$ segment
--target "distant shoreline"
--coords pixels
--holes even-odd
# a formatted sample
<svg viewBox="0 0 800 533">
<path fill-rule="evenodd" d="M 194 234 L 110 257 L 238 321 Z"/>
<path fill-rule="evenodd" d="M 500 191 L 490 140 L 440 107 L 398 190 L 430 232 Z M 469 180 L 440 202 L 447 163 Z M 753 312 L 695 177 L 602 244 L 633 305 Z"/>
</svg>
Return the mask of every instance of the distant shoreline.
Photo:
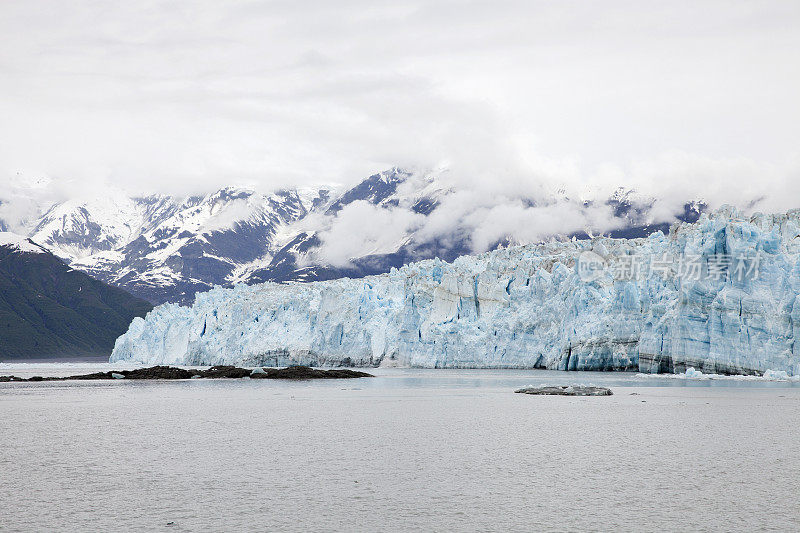
<svg viewBox="0 0 800 533">
<path fill-rule="evenodd" d="M 78 356 L 72 357 L 44 358 L 0 358 L 0 363 L 107 363 L 109 359 L 109 355 L 104 355 L 102 356 Z"/>
</svg>

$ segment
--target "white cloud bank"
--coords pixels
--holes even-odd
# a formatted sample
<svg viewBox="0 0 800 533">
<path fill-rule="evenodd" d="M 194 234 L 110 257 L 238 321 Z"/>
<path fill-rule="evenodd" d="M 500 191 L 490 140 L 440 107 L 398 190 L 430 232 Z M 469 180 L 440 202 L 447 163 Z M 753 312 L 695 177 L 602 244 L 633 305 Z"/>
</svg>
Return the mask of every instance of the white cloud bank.
<svg viewBox="0 0 800 533">
<path fill-rule="evenodd" d="M 147 191 L 186 192 L 233 184 L 267 187 L 325 181 L 349 183 L 395 164 L 431 168 L 447 164 L 458 179 L 476 190 L 488 183 L 500 190 L 536 187 L 548 179 L 567 189 L 627 185 L 665 195 L 739 197 L 762 190 L 786 204 L 785 184 L 796 182 L 800 141 L 800 4 L 792 0 L 665 2 L 409 1 L 276 1 L 116 2 L 38 0 L 0 3 L 0 176 L 10 184 L 19 173 L 84 183 L 106 182 Z"/>
</svg>

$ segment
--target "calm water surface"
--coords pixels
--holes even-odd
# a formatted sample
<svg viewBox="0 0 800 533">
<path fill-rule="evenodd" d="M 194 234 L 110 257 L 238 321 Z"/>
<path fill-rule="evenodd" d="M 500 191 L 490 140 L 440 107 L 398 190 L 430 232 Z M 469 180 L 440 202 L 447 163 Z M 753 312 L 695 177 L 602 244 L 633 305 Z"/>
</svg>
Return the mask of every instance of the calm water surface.
<svg viewBox="0 0 800 533">
<path fill-rule="evenodd" d="M 800 530 L 800 385 L 790 383 L 725 380 L 703 381 L 644 378 L 629 374 L 565 373 L 542 371 L 376 370 L 374 379 L 290 383 L 261 380 L 199 380 L 151 382 L 0 383 L 0 530 L 138 531 L 309 530 L 369 531 L 390 530 L 443 531 L 619 530 L 624 531 L 702 530 Z M 539 383 L 588 383 L 611 386 L 615 396 L 595 398 L 539 397 L 513 394 L 514 388 Z M 93 368 L 1 365 L 0 374 L 35 375 L 79 373 Z"/>
</svg>

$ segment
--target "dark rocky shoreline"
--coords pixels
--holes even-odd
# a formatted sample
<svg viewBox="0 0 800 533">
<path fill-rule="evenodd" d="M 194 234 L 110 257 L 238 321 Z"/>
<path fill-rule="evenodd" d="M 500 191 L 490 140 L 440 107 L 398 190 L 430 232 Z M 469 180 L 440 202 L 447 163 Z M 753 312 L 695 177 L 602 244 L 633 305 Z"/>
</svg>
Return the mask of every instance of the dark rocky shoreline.
<svg viewBox="0 0 800 533">
<path fill-rule="evenodd" d="M 336 369 L 324 370 L 303 366 L 294 366 L 283 368 L 264 368 L 248 369 L 231 366 L 215 366 L 205 370 L 193 369 L 189 370 L 170 366 L 156 366 L 142 369 L 101 372 L 81 375 L 59 377 L 50 377 L 34 376 L 30 378 L 22 378 L 14 376 L 0 376 L 0 382 L 29 382 L 79 380 L 103 380 L 118 379 L 141 380 L 162 380 L 240 378 L 298 380 L 321 379 L 342 379 L 368 377 L 375 377 L 368 373 L 346 369 Z"/>
</svg>

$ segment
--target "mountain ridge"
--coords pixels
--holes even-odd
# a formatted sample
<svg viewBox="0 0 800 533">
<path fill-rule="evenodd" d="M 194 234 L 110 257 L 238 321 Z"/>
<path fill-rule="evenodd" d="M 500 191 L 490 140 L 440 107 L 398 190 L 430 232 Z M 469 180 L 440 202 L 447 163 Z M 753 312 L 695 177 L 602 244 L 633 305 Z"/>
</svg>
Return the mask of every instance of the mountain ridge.
<svg viewBox="0 0 800 533">
<path fill-rule="evenodd" d="M 475 233 L 493 226 L 491 220 L 475 222 L 476 213 L 510 205 L 509 210 L 524 213 L 552 213 L 544 217 L 558 218 L 560 208 L 572 214 L 569 226 L 582 229 L 560 233 L 560 238 L 586 238 L 595 232 L 634 237 L 667 230 L 672 222 L 696 220 L 706 204 L 686 202 L 683 213 L 657 219 L 651 215 L 655 201 L 621 188 L 606 198 L 591 200 L 570 199 L 560 190 L 550 198 L 534 198 L 511 194 L 484 198 L 453 186 L 438 172 L 420 173 L 395 167 L 368 177 L 346 190 L 328 186 L 278 190 L 266 193 L 243 187 L 226 187 L 209 193 L 182 198 L 163 195 L 130 196 L 118 191 L 104 191 L 104 196 L 86 200 L 74 199 L 51 205 L 30 226 L 29 237 L 74 267 L 153 303 L 176 302 L 189 305 L 197 292 L 240 283 L 311 281 L 377 274 L 413 261 L 436 257 L 450 261 L 461 255 L 529 241 L 501 231 L 476 250 Z M 601 213 L 599 227 L 588 228 L 593 218 L 583 213 Z M 550 238 L 559 233 L 542 230 L 540 238 Z M 474 214 L 468 204 L 477 201 Z M 446 218 L 452 209 L 454 220 Z"/>
</svg>

